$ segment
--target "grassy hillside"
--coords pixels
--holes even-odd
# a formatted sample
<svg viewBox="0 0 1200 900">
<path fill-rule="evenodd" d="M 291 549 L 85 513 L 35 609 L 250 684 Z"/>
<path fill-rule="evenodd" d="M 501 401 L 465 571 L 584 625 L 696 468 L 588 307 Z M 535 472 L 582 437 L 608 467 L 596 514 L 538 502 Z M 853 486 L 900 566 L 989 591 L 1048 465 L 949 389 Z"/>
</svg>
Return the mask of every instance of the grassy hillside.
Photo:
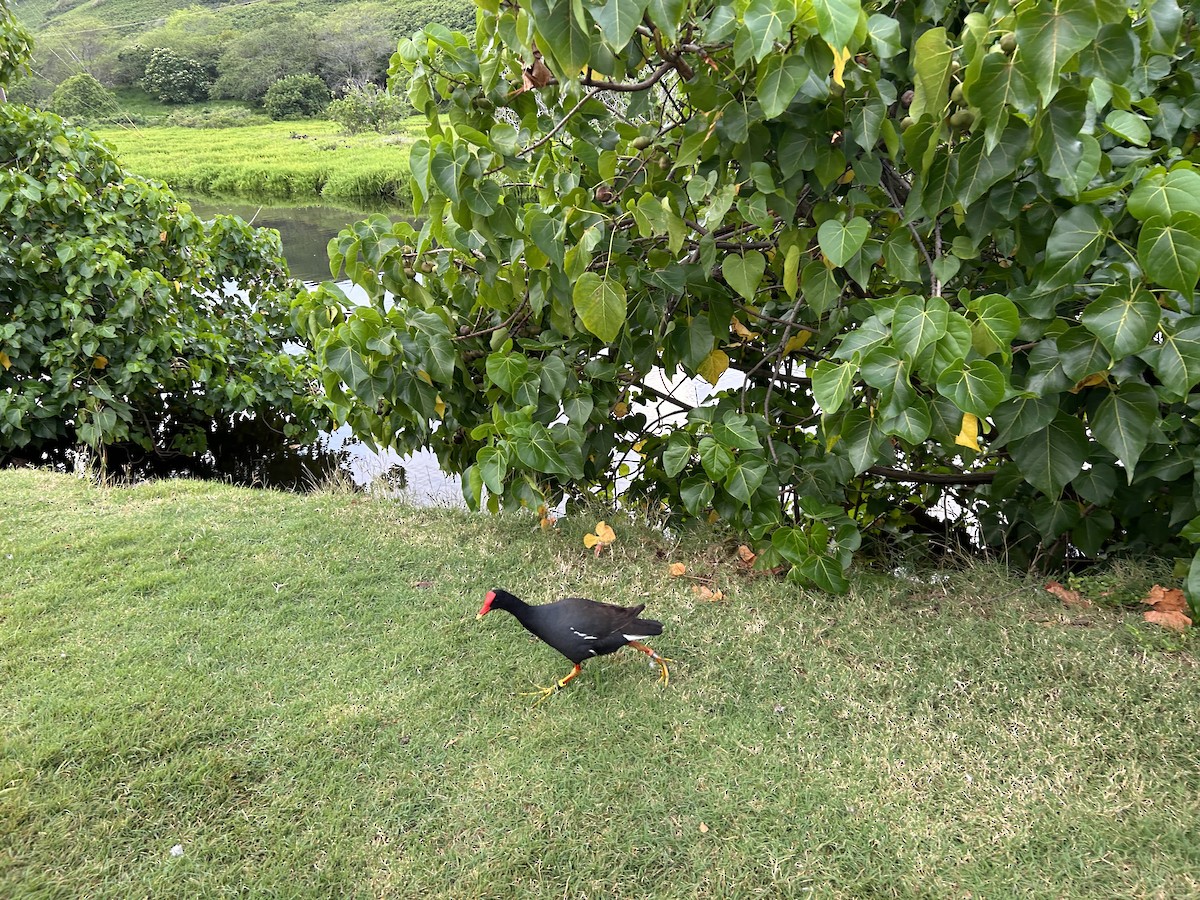
<svg viewBox="0 0 1200 900">
<path fill-rule="evenodd" d="M 731 549 L 682 534 L 673 542 L 617 519 L 613 551 L 595 559 L 581 541 L 593 521 L 566 521 L 544 534 L 531 517 L 492 518 L 329 493 L 304 497 L 185 481 L 106 490 L 67 476 L 0 470 L 6 517 L 0 549 L 0 897 L 646 897 L 1179 898 L 1200 896 L 1200 776 L 1194 654 L 1168 652 L 1130 611 L 1064 608 L 1037 585 L 991 569 L 902 577 L 861 573 L 849 597 L 828 597 L 737 572 Z M 633 650 L 590 662 L 571 686 L 536 707 L 520 693 L 566 674 L 569 664 L 501 613 L 474 620 L 485 590 L 504 585 L 540 603 L 571 592 L 648 607 L 667 629 L 652 646 L 675 660 L 666 686 Z M 704 603 L 666 570 L 675 560 L 723 587 L 726 600 Z"/>
<path fill-rule="evenodd" d="M 73 27 L 93 27 L 98 18 L 108 27 L 129 24 L 129 28 L 111 29 L 130 37 L 154 27 L 174 11 L 194 6 L 207 7 L 227 18 L 232 28 L 243 29 L 292 13 L 306 12 L 321 15 L 347 5 L 343 0 L 250 0 L 246 2 L 206 2 L 194 0 L 11 0 L 10 6 L 21 21 L 35 30 L 69 30 Z M 449 17 L 471 21 L 469 13 L 475 8 L 470 0 L 397 0 L 388 4 L 397 11 L 397 20 L 424 19 L 443 22 Z"/>
</svg>

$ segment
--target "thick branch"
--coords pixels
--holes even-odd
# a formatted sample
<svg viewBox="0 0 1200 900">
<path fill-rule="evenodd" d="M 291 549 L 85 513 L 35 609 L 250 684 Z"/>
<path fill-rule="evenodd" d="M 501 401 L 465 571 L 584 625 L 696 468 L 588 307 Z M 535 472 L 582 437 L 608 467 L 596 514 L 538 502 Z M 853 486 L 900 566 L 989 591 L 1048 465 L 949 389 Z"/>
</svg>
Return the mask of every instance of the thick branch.
<svg viewBox="0 0 1200 900">
<path fill-rule="evenodd" d="M 906 483 L 943 485 L 975 485 L 992 483 L 995 477 L 995 472 L 984 472 L 951 474 L 925 473 L 912 472 L 885 466 L 873 466 L 866 471 L 872 475 L 891 481 Z"/>
</svg>

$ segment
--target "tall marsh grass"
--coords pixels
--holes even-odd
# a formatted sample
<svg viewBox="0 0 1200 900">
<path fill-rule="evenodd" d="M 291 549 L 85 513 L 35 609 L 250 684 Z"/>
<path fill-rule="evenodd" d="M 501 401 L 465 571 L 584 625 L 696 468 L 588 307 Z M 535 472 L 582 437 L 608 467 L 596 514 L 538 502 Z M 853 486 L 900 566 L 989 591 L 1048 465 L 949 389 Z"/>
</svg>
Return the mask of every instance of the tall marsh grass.
<svg viewBox="0 0 1200 900">
<path fill-rule="evenodd" d="M 174 188 L 207 194 L 280 199 L 320 198 L 329 201 L 369 202 L 408 206 L 411 202 L 408 161 L 409 134 L 384 136 L 371 133 L 344 135 L 334 122 L 310 120 L 230 128 L 198 128 L 170 127 L 97 129 L 97 134 L 115 148 L 130 172 L 166 182 Z"/>
</svg>

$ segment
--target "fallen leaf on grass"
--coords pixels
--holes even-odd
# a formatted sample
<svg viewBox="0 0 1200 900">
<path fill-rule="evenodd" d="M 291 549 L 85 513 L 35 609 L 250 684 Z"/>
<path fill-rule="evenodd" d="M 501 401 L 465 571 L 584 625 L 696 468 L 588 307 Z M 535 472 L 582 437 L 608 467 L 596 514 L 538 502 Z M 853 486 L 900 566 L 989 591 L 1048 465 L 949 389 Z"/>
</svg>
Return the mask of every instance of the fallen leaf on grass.
<svg viewBox="0 0 1200 900">
<path fill-rule="evenodd" d="M 539 522 L 539 526 L 544 532 L 553 529 L 556 525 L 558 517 L 544 504 L 538 508 Z"/>
<path fill-rule="evenodd" d="M 603 521 L 598 522 L 594 533 L 589 533 L 585 535 L 583 541 L 586 548 L 594 549 L 596 558 L 600 555 L 604 548 L 610 545 L 617 539 L 614 530 Z"/>
<path fill-rule="evenodd" d="M 737 556 L 740 564 L 746 567 L 752 566 L 757 558 L 757 554 L 752 551 L 747 545 L 740 545 L 737 549 Z"/>
<path fill-rule="evenodd" d="M 699 599 L 707 601 L 718 601 L 724 599 L 724 595 L 722 591 L 718 589 L 712 589 L 706 586 L 700 585 L 694 585 L 691 590 Z"/>
<path fill-rule="evenodd" d="M 1073 607 L 1090 607 L 1094 604 L 1078 592 L 1067 588 L 1057 581 L 1051 581 L 1044 586 L 1046 590 L 1061 600 L 1065 605 Z"/>
<path fill-rule="evenodd" d="M 702 821 L 699 826 L 699 831 L 703 834 L 709 832 L 709 827 Z"/>
<path fill-rule="evenodd" d="M 672 563 L 669 567 L 669 574 L 673 577 L 681 577 L 686 571 L 686 567 L 683 563 Z"/>
<path fill-rule="evenodd" d="M 1188 608 L 1183 592 L 1178 589 L 1167 589 L 1155 584 L 1142 602 L 1153 608 L 1143 614 L 1144 621 L 1177 631 L 1185 631 L 1193 624 L 1188 612 Z"/>
</svg>

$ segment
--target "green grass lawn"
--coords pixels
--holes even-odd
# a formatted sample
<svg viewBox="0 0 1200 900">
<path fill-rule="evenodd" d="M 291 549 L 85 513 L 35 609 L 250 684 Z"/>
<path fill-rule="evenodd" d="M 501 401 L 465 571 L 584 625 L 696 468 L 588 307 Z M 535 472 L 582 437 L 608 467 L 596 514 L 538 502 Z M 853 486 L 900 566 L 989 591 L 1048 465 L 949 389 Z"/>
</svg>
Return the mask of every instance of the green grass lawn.
<svg viewBox="0 0 1200 900">
<path fill-rule="evenodd" d="M 329 201 L 388 203 L 400 206 L 410 203 L 408 147 L 413 139 L 411 131 L 399 135 L 343 134 L 335 122 L 306 120 L 227 128 L 195 128 L 164 126 L 95 128 L 95 133 L 115 148 L 129 172 L 166 182 L 175 189 L 259 199 L 324 199 Z"/>
<path fill-rule="evenodd" d="M 594 559 L 580 541 L 594 521 L 566 521 L 546 535 L 527 517 L 488 518 L 335 493 L 299 496 L 186 481 L 104 489 L 60 474 L 0 471 L 6 518 L 0 544 L 0 896 L 9 897 L 918 897 L 1200 897 L 1200 733 L 1194 652 L 1173 652 L 1129 610 L 1067 610 L 1032 582 L 983 568 L 918 579 L 861 573 L 849 598 L 827 597 L 735 571 L 731 549 L 685 538 L 678 545 L 619 520 L 613 553 Z M 519 693 L 565 675 L 571 666 L 502 613 L 474 620 L 488 587 L 505 586 L 539 603 L 570 592 L 623 603 L 645 601 L 667 631 L 651 645 L 676 661 L 667 687 L 633 650 L 590 662 L 573 685 L 536 707 Z M 728 599 L 704 603 L 666 569 L 675 560 L 716 579 Z"/>
</svg>

